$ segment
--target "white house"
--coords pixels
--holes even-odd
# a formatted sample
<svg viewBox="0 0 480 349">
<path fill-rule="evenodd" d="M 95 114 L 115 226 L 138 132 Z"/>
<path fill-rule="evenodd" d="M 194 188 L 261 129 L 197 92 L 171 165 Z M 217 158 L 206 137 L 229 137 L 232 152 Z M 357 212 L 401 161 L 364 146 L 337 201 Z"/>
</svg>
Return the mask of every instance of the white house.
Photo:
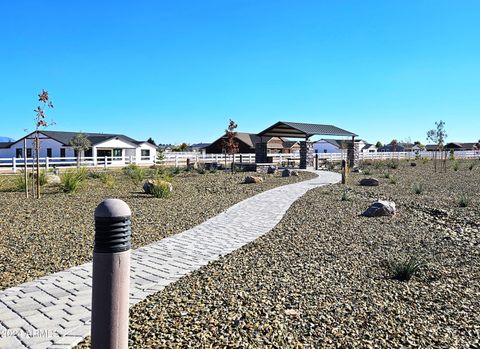
<svg viewBox="0 0 480 349">
<path fill-rule="evenodd" d="M 335 139 L 322 139 L 313 143 L 313 148 L 316 153 L 337 153 L 346 152 L 347 147 L 351 140 Z M 358 151 L 362 151 L 362 149 L 368 144 L 364 141 L 360 139 L 355 141 L 355 145 Z M 345 147 L 342 149 L 342 145 Z"/>
<path fill-rule="evenodd" d="M 375 144 L 366 144 L 361 150 L 362 153 L 376 153 L 377 151 L 377 146 L 376 148 Z"/>
<path fill-rule="evenodd" d="M 60 160 L 64 158 L 74 158 L 77 154 L 71 146 L 70 142 L 75 135 L 82 133 L 90 140 L 92 148 L 80 154 L 82 158 L 95 164 L 99 161 L 103 162 L 106 157 L 109 163 L 121 165 L 130 162 L 142 164 L 149 164 L 154 163 L 156 156 L 156 146 L 145 141 L 138 141 L 124 135 L 118 134 L 88 133 L 80 132 L 46 131 L 40 130 L 40 157 Z M 26 152 L 27 158 L 31 158 L 34 147 L 34 132 L 16 141 L 0 143 L 0 158 L 23 158 L 24 139 L 27 139 L 27 148 Z"/>
</svg>

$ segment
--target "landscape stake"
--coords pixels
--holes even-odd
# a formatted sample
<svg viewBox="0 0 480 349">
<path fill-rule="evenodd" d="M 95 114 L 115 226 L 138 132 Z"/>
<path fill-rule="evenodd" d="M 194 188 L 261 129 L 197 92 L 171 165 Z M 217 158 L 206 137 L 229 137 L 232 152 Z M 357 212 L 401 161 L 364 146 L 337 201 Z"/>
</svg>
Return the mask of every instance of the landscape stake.
<svg viewBox="0 0 480 349">
<path fill-rule="evenodd" d="M 107 199 L 98 205 L 95 211 L 95 235 L 93 259 L 92 304 L 91 349 L 128 349 L 129 284 L 130 272 L 131 226 L 131 211 L 128 205 L 120 199 Z"/>
</svg>

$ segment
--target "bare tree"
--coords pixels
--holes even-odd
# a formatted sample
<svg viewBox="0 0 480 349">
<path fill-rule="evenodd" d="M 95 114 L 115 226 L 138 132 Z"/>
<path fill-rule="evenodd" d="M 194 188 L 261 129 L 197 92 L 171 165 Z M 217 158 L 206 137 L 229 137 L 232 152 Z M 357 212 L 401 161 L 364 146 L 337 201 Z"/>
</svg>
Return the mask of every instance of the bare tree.
<svg viewBox="0 0 480 349">
<path fill-rule="evenodd" d="M 38 96 L 39 100 L 42 104 L 38 106 L 34 111 L 36 114 L 35 122 L 36 121 L 35 131 L 34 144 L 36 164 L 36 197 L 40 199 L 40 166 L 39 162 L 40 156 L 40 143 L 39 132 L 42 127 L 44 128 L 49 125 L 45 119 L 45 110 L 48 108 L 53 108 L 53 104 L 49 97 L 48 91 L 42 89 L 42 92 Z"/>
<path fill-rule="evenodd" d="M 435 123 L 436 128 L 432 129 L 427 132 L 427 140 L 428 140 L 436 144 L 436 150 L 434 154 L 434 167 L 435 173 L 437 170 L 437 153 L 440 152 L 442 162 L 443 166 L 443 169 L 446 173 L 446 154 L 444 154 L 444 147 L 445 141 L 448 136 L 445 129 L 445 122 L 441 120 Z"/>
<path fill-rule="evenodd" d="M 234 157 L 236 153 L 237 153 L 239 149 L 239 145 L 237 141 L 236 142 L 237 133 L 235 130 L 238 126 L 234 121 L 230 119 L 227 128 L 226 133 L 226 137 L 223 141 L 223 146 L 225 150 L 225 154 L 227 154 L 233 156 L 232 164 L 231 166 L 232 174 L 234 171 Z"/>
<path fill-rule="evenodd" d="M 91 143 L 90 141 L 85 134 L 81 133 L 78 133 L 71 139 L 69 143 L 76 152 L 77 162 L 77 167 L 81 167 L 80 166 L 81 153 L 86 151 L 90 149 L 91 147 Z"/>
</svg>

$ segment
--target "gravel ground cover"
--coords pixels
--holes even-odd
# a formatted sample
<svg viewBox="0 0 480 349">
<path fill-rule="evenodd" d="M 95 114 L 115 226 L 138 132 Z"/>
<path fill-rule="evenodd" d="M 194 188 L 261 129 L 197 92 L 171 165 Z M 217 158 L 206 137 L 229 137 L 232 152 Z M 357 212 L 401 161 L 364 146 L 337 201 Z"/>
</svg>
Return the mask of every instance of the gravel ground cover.
<svg viewBox="0 0 480 349">
<path fill-rule="evenodd" d="M 365 174 L 352 174 L 348 186 L 338 185 L 313 189 L 293 205 L 284 218 L 272 231 L 254 242 L 172 284 L 131 309 L 130 348 L 317 348 L 326 347 L 369 348 L 420 347 L 453 348 L 479 347 L 480 329 L 480 199 L 480 164 L 470 172 L 467 163 L 460 163 L 459 171 L 433 174 L 431 161 L 425 164 L 418 160 L 416 168 L 403 161 L 397 169 L 387 169 L 378 165 L 368 167 L 372 175 L 380 180 L 379 187 L 361 187 L 356 184 Z M 427 263 L 408 283 L 392 279 L 388 264 L 412 257 Z M 360 215 L 373 200 L 378 198 L 396 201 L 398 213 L 393 217 L 367 218 Z M 459 207 L 460 195 L 469 195 L 468 207 Z M 423 193 L 415 194 L 414 183 L 423 184 Z M 89 347 L 87 340 L 80 348 Z"/>
<path fill-rule="evenodd" d="M 0 177 L 2 189 L 0 193 L 0 229 L 2 240 L 0 247 L 0 290 L 55 272 L 90 261 L 92 256 L 94 226 L 93 215 L 94 209 L 103 199 L 111 197 L 122 199 L 130 205 L 133 217 L 134 249 L 170 235 L 184 231 L 216 215 L 236 203 L 251 196 L 274 187 L 315 177 L 310 173 L 300 173 L 299 177 L 281 178 L 279 174 L 274 175 L 258 174 L 266 180 L 259 184 L 241 184 L 243 178 L 252 173 L 239 173 L 231 174 L 222 172 L 201 174 L 194 172 L 183 172 L 172 179 L 174 190 L 170 198 L 158 199 L 143 193 L 142 184 L 135 184 L 120 171 L 112 173 L 107 184 L 99 179 L 89 178 L 78 192 L 73 194 L 62 193 L 57 187 L 47 187 L 42 198 L 38 200 L 24 198 L 24 194 L 14 190 L 15 178 Z"/>
</svg>

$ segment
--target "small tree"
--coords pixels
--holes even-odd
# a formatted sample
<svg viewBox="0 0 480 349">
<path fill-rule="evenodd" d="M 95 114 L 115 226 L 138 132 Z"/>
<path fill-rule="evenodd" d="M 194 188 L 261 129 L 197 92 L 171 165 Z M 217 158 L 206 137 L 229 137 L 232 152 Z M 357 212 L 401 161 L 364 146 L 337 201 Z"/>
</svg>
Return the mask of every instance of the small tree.
<svg viewBox="0 0 480 349">
<path fill-rule="evenodd" d="M 442 161 L 445 156 L 445 160 L 446 161 L 446 155 L 444 156 L 443 150 L 445 141 L 448 136 L 445 129 L 445 122 L 441 120 L 435 123 L 436 128 L 432 129 L 427 132 L 427 140 L 433 142 L 436 146 L 436 150 L 434 156 L 434 167 L 435 173 L 437 170 L 437 152 L 441 152 L 440 153 Z M 446 163 L 444 161 L 443 166 L 446 172 Z"/>
<path fill-rule="evenodd" d="M 153 138 L 151 136 L 147 141 L 147 143 L 149 143 L 155 146 L 157 146 L 157 145 Z"/>
<path fill-rule="evenodd" d="M 390 144 L 392 148 L 392 151 L 395 152 L 397 151 L 398 144 L 399 144 L 397 139 L 392 139 L 392 142 L 391 140 Z"/>
<path fill-rule="evenodd" d="M 90 141 L 85 134 L 81 133 L 78 133 L 71 139 L 70 144 L 72 147 L 76 152 L 77 156 L 77 167 L 80 167 L 80 163 L 81 153 L 86 151 L 90 149 L 91 147 L 91 143 Z"/>
<path fill-rule="evenodd" d="M 49 97 L 48 91 L 42 89 L 42 92 L 38 96 L 39 100 L 42 104 L 38 106 L 34 111 L 36 114 L 35 122 L 36 120 L 35 131 L 34 144 L 36 163 L 36 181 L 36 197 L 40 199 L 40 166 L 39 162 L 40 156 L 40 144 L 39 131 L 42 127 L 44 128 L 49 125 L 44 118 L 46 117 L 45 110 L 48 108 L 53 108 L 53 104 Z M 23 156 L 26 158 L 26 155 Z"/>
<path fill-rule="evenodd" d="M 377 141 L 375 145 L 376 148 L 380 148 L 384 145 L 379 141 Z"/>
<path fill-rule="evenodd" d="M 234 157 L 236 153 L 237 153 L 239 149 L 239 145 L 237 141 L 236 142 L 237 133 L 235 130 L 238 126 L 234 121 L 230 119 L 227 127 L 225 138 L 223 141 L 223 146 L 225 150 L 225 153 L 230 155 L 233 156 L 232 165 L 231 164 L 232 173 L 234 170 Z"/>
<path fill-rule="evenodd" d="M 178 147 L 181 152 L 183 152 L 188 151 L 186 150 L 190 147 L 189 146 L 188 144 L 184 142 L 185 143 L 181 143 Z"/>
</svg>

